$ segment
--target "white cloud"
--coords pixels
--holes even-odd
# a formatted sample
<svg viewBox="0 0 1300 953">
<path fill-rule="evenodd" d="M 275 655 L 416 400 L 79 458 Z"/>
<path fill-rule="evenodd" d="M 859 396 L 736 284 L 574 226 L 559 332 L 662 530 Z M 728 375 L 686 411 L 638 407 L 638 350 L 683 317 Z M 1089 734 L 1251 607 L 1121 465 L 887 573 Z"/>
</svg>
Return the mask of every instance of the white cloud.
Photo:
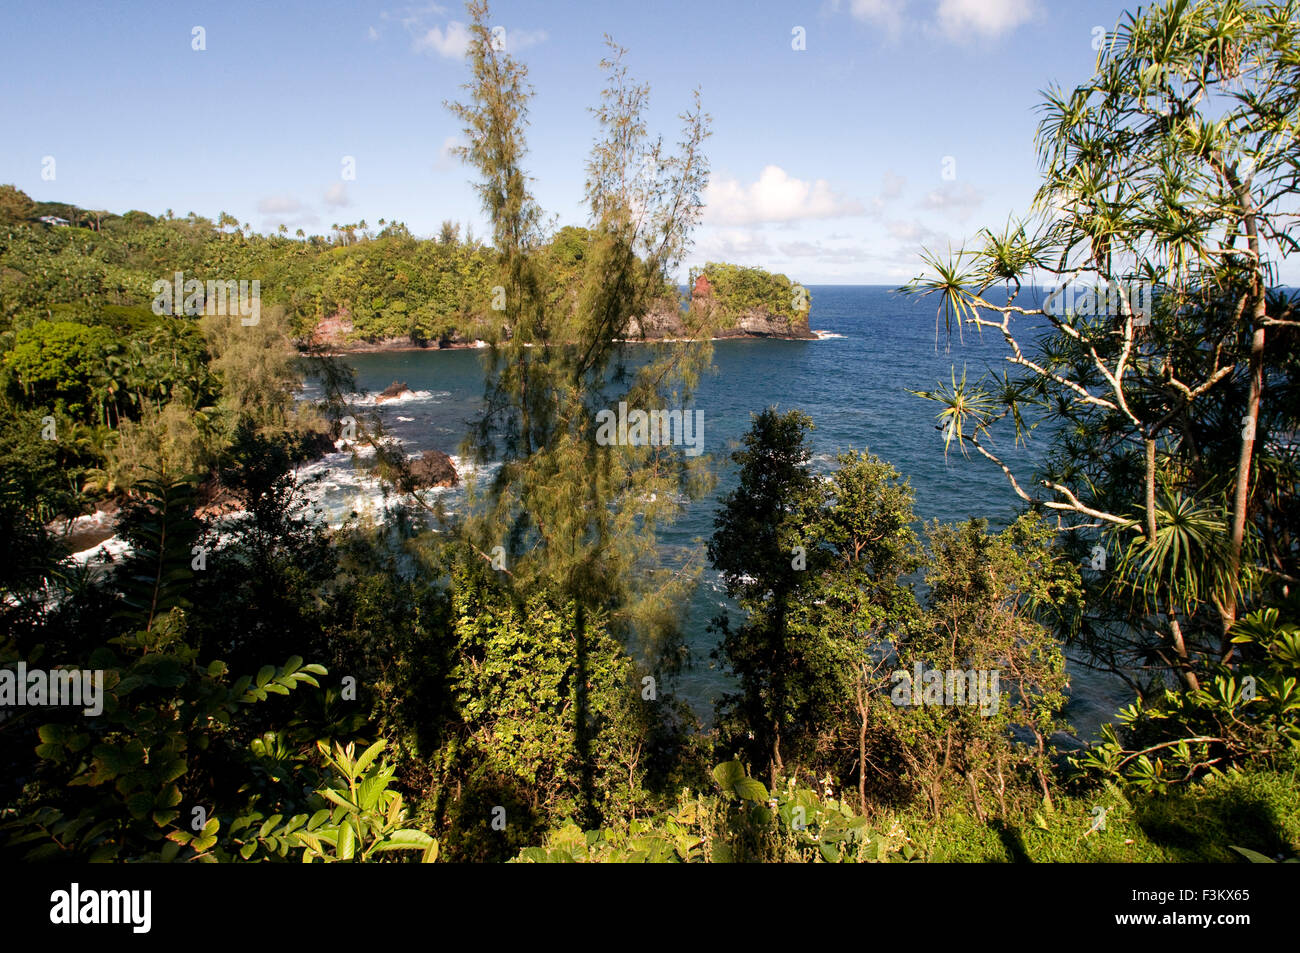
<svg viewBox="0 0 1300 953">
<path fill-rule="evenodd" d="M 466 25 L 458 21 L 451 21 L 445 28 L 431 27 L 421 35 L 417 35 L 413 46 L 417 52 L 433 52 L 450 59 L 460 59 L 464 57 L 470 41 L 470 33 Z"/>
<path fill-rule="evenodd" d="M 918 221 L 889 220 L 886 224 L 886 228 L 892 237 L 910 245 L 923 244 L 932 244 L 938 233 Z"/>
<path fill-rule="evenodd" d="M 288 215 L 302 211 L 304 207 L 300 201 L 290 196 L 271 196 L 259 200 L 257 207 L 259 212 L 265 215 Z"/>
<path fill-rule="evenodd" d="M 418 52 L 432 52 L 449 59 L 461 59 L 465 56 L 472 38 L 469 26 L 459 21 L 451 21 L 444 27 L 435 27 L 412 29 L 415 34 L 414 49 Z M 493 31 L 502 30 L 500 34 L 494 33 L 494 43 L 496 35 L 503 37 L 505 53 L 515 53 L 544 42 L 548 37 L 546 30 L 507 29 L 503 27 L 493 27 Z"/>
<path fill-rule="evenodd" d="M 753 230 L 743 229 L 708 229 L 697 243 L 692 257 L 698 259 L 701 264 L 707 261 L 744 261 L 749 264 L 755 257 L 769 256 L 773 252 L 766 238 L 761 234 Z"/>
<path fill-rule="evenodd" d="M 710 224 L 737 225 L 831 218 L 862 214 L 864 209 L 859 202 L 834 193 L 826 180 L 820 179 L 810 182 L 791 177 L 781 167 L 770 165 L 764 168 L 758 180 L 747 188 L 734 178 L 720 178 L 710 183 L 704 197 L 705 204 L 704 219 Z"/>
<path fill-rule="evenodd" d="M 338 207 L 345 207 L 351 204 L 351 199 L 347 192 L 345 184 L 341 181 L 333 184 L 326 190 L 323 199 L 327 205 Z"/>
<path fill-rule="evenodd" d="M 260 199 L 257 204 L 257 210 L 263 216 L 262 230 L 266 232 L 276 231 L 281 223 L 291 229 L 298 227 L 314 225 L 320 219 L 312 210 L 296 198 L 286 195 L 276 195 Z"/>
<path fill-rule="evenodd" d="M 530 31 L 526 30 L 508 30 L 506 34 L 506 51 L 512 53 L 520 51 L 544 42 L 548 39 L 548 33 L 543 29 Z"/>
<path fill-rule="evenodd" d="M 869 214 L 874 217 L 882 216 L 888 206 L 892 204 L 901 196 L 906 179 L 890 171 L 886 171 L 882 179 L 881 189 L 879 193 L 871 198 L 869 205 Z"/>
<path fill-rule="evenodd" d="M 821 242 L 795 241 L 778 246 L 779 251 L 789 258 L 814 258 L 820 263 L 852 264 L 865 262 L 871 257 L 865 249 L 855 244 L 840 246 L 828 246 Z"/>
<path fill-rule="evenodd" d="M 928 210 L 947 213 L 960 220 L 964 220 L 972 210 L 982 204 L 985 196 L 968 183 L 959 187 L 948 185 L 930 191 L 921 199 L 920 206 Z"/>
<path fill-rule="evenodd" d="M 439 16 L 443 15 L 448 11 L 443 7 L 436 4 L 429 4 L 422 7 L 407 7 L 393 12 L 385 11 L 380 13 L 381 20 L 389 20 L 398 22 L 407 29 L 413 29 L 426 20 L 430 15 Z"/>
<path fill-rule="evenodd" d="M 851 15 L 856 19 L 884 29 L 892 34 L 897 34 L 903 26 L 903 16 L 908 0 L 850 0 L 849 9 Z"/>
<path fill-rule="evenodd" d="M 963 42 L 975 37 L 990 39 L 1000 36 L 1039 16 L 1041 10 L 1038 0 L 938 0 L 931 10 L 921 11 L 914 0 L 849 0 L 848 9 L 853 18 L 887 32 L 892 37 L 897 37 L 905 27 L 937 27 L 937 32 L 953 41 Z M 839 10 L 842 0 L 833 0 L 833 9 Z"/>
<path fill-rule="evenodd" d="M 994 38 L 1010 31 L 1039 15 L 1038 0 L 941 0 L 937 10 L 937 20 L 940 28 L 950 39 L 961 40 L 976 34 L 986 38 Z"/>
<path fill-rule="evenodd" d="M 373 25 L 368 28 L 368 39 L 373 42 L 379 38 L 379 33 Z"/>
<path fill-rule="evenodd" d="M 458 159 L 451 150 L 464 144 L 459 136 L 454 135 L 446 137 L 438 151 L 438 157 L 433 167 L 435 171 L 442 172 L 450 170 L 457 164 Z"/>
</svg>

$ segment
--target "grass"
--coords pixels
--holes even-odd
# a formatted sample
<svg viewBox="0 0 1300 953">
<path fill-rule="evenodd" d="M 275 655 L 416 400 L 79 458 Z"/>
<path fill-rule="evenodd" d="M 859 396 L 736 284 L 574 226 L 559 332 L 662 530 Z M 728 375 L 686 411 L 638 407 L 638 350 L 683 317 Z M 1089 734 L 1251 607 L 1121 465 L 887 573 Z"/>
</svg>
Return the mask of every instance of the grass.
<svg viewBox="0 0 1300 953">
<path fill-rule="evenodd" d="M 1211 778 L 1167 794 L 1124 793 L 1110 785 L 1087 794 L 1057 797 L 1054 811 L 1025 809 L 1008 818 L 981 822 L 959 807 L 947 811 L 937 820 L 911 813 L 898 819 L 924 857 L 932 862 L 1133 862 L 1138 863 L 1245 862 L 1232 846 L 1247 848 L 1270 857 L 1300 855 L 1300 759 L 1294 757 L 1271 767 L 1257 766 Z M 1090 830 L 1097 820 L 1096 808 L 1105 808 L 1105 829 Z"/>
</svg>

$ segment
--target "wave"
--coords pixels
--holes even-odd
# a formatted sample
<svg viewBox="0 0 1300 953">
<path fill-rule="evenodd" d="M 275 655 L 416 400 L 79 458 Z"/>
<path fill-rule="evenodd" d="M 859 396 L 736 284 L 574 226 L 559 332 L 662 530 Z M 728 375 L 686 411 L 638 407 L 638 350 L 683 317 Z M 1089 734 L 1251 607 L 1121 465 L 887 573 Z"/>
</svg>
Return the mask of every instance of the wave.
<svg viewBox="0 0 1300 953">
<path fill-rule="evenodd" d="M 90 548 L 70 555 L 70 560 L 79 565 L 87 565 L 92 563 L 115 562 L 131 552 L 131 546 L 124 540 L 115 535 Z"/>
<path fill-rule="evenodd" d="M 839 333 L 830 331 L 813 329 L 812 333 L 816 335 L 819 340 L 842 339 L 846 337 L 846 335 Z"/>
<path fill-rule="evenodd" d="M 342 526 L 355 514 L 369 518 L 378 524 L 386 524 L 393 506 L 410 497 L 395 493 L 380 480 L 354 461 L 350 452 L 343 451 L 327 455 L 316 461 L 299 469 L 297 477 L 299 488 L 306 502 L 301 511 L 310 511 L 314 517 L 325 521 L 329 528 L 336 529 Z M 461 481 L 455 487 L 431 487 L 418 491 L 421 500 L 440 499 L 451 508 L 463 500 L 466 481 L 473 479 L 490 480 L 500 467 L 500 462 L 477 465 L 462 456 L 450 455 L 450 459 Z M 374 456 L 374 448 L 358 447 L 358 457 L 364 458 Z M 418 459 L 421 453 L 407 453 L 408 460 Z M 403 442 L 392 438 L 385 438 L 390 444 L 399 445 Z"/>
<path fill-rule="evenodd" d="M 379 394 L 360 395 L 355 393 L 348 395 L 347 402 L 350 406 L 363 407 L 384 406 L 392 404 L 408 404 L 426 401 L 444 399 L 451 396 L 450 392 L 442 391 L 417 390 L 406 392 L 398 396 L 378 401 Z"/>
</svg>

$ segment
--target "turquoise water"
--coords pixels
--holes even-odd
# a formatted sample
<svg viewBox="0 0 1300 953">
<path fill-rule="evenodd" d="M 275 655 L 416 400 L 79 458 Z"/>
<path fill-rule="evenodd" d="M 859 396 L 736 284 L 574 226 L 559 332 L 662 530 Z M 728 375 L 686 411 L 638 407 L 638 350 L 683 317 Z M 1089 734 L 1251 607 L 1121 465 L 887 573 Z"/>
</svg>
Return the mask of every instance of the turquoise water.
<svg viewBox="0 0 1300 953">
<path fill-rule="evenodd" d="M 1001 471 L 976 454 L 965 460 L 955 448 L 945 459 L 943 439 L 935 418 L 938 405 L 909 394 L 950 380 L 954 365 L 959 380 L 964 366 L 972 381 L 989 368 L 1004 368 L 1005 345 L 999 333 L 966 334 L 964 341 L 936 337 L 935 300 L 907 298 L 877 286 L 813 286 L 811 326 L 825 335 L 818 341 L 724 341 L 715 343 L 715 372 L 703 379 L 692 406 L 704 412 L 704 443 L 720 473 L 714 496 L 692 503 L 683 519 L 660 538 L 664 547 L 696 546 L 711 534 L 717 496 L 735 485 L 729 455 L 749 425 L 750 415 L 770 405 L 807 412 L 817 426 L 812 436 L 816 465 L 826 467 L 839 449 L 865 448 L 893 464 L 912 482 L 917 517 L 953 521 L 981 515 L 998 527 L 1015 518 L 1017 500 Z M 397 379 L 407 382 L 416 396 L 379 406 L 387 428 L 412 454 L 432 447 L 454 455 L 482 394 L 481 354 L 473 350 L 366 353 L 348 356 L 360 387 L 373 394 Z M 729 677 L 710 666 L 707 621 L 728 604 L 716 573 L 707 569 L 686 616 L 687 641 L 695 658 L 694 666 L 675 679 L 672 689 L 706 718 Z M 1128 699 L 1120 685 L 1072 665 L 1072 696 L 1066 716 L 1085 735 Z M 371 491 L 350 472 L 345 454 L 327 458 L 325 505 L 336 511 Z M 1040 440 L 1018 450 L 1007 440 L 995 445 L 1016 473 L 1027 475 L 1043 446 Z M 1033 336 L 1034 326 L 1021 324 L 1022 341 Z M 456 493 L 448 492 L 447 501 L 454 509 Z"/>
</svg>

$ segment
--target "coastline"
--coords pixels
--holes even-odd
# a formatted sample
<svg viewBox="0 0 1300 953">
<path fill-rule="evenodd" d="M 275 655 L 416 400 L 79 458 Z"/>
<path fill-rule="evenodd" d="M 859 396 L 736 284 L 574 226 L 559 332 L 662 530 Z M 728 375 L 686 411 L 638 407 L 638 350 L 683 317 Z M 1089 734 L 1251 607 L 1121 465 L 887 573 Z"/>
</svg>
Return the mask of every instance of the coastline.
<svg viewBox="0 0 1300 953">
<path fill-rule="evenodd" d="M 376 342 L 350 342 L 342 345 L 332 342 L 324 345 L 326 349 L 322 352 L 325 356 L 340 356 L 359 353 L 384 353 L 463 350 L 478 350 L 490 348 L 491 343 L 478 339 L 468 342 L 457 341 L 446 344 L 433 343 L 422 345 L 413 344 L 405 339 L 384 339 Z M 734 333 L 715 336 L 707 339 L 712 342 L 740 340 L 799 341 L 821 341 L 837 335 L 833 331 L 812 329 L 806 334 L 781 334 Z M 662 337 L 658 338 L 633 338 L 615 339 L 615 343 L 630 344 L 661 344 L 694 342 L 700 339 Z"/>
</svg>

